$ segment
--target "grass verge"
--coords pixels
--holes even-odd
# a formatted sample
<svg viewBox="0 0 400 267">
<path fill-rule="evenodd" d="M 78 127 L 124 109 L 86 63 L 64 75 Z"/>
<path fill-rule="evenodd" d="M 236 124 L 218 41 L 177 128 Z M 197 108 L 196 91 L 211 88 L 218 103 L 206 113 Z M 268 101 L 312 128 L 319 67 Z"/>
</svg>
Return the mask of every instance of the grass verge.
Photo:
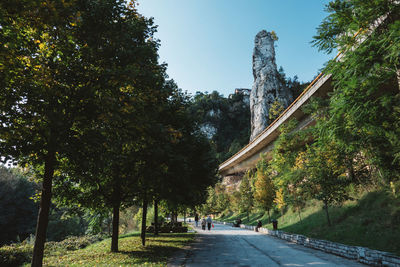
<svg viewBox="0 0 400 267">
<path fill-rule="evenodd" d="M 45 256 L 43 262 L 43 266 L 130 266 L 134 265 L 147 266 L 165 266 L 169 258 L 176 252 L 194 239 L 194 233 L 179 233 L 161 234 L 157 236 L 150 234 L 147 235 L 145 248 L 141 244 L 140 233 L 131 233 L 120 237 L 119 242 L 119 252 L 115 253 L 110 252 L 111 239 L 106 239 L 91 245 L 85 248 L 72 251 L 62 249 L 58 250 L 45 251 Z M 27 262 L 24 266 L 30 266 Z"/>
</svg>

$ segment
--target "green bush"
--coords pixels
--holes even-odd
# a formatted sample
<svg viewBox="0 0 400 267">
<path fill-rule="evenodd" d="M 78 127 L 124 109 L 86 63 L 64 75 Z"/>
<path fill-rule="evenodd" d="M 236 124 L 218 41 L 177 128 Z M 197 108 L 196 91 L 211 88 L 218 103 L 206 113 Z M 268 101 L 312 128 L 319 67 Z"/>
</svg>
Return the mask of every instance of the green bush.
<svg viewBox="0 0 400 267">
<path fill-rule="evenodd" d="M 87 235 L 83 236 L 78 236 L 80 237 L 72 236 L 67 238 L 59 242 L 55 242 L 51 241 L 46 243 L 46 248 L 49 252 L 53 251 L 68 250 L 76 250 L 84 248 L 89 245 L 91 244 L 102 240 L 101 236 L 97 235 Z"/>
<path fill-rule="evenodd" d="M 14 244 L 12 245 L 4 246 L 0 247 L 0 266 L 5 266 L 3 267 L 10 266 L 19 266 L 26 262 L 28 262 L 31 260 L 31 256 L 33 252 L 33 246 L 28 244 L 20 245 L 22 244 Z"/>
</svg>

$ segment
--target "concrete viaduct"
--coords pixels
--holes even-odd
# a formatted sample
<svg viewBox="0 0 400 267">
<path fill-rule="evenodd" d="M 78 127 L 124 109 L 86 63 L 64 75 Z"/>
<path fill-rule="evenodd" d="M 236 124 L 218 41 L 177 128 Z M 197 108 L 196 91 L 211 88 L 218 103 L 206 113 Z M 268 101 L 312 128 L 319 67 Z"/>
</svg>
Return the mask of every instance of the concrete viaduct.
<svg viewBox="0 0 400 267">
<path fill-rule="evenodd" d="M 261 133 L 256 138 L 234 155 L 219 166 L 219 174 L 226 179 L 234 178 L 234 183 L 238 181 L 246 170 L 254 168 L 259 160 L 261 154 L 266 154 L 268 159 L 268 155 L 272 149 L 275 141 L 279 135 L 279 126 L 293 118 L 295 118 L 299 121 L 298 130 L 314 124 L 315 122 L 311 117 L 303 113 L 302 108 L 303 105 L 309 102 L 310 98 L 314 96 L 319 97 L 327 97 L 328 92 L 333 90 L 331 83 L 331 75 L 325 75 L 321 73 L 301 94 L 286 110 Z"/>
</svg>

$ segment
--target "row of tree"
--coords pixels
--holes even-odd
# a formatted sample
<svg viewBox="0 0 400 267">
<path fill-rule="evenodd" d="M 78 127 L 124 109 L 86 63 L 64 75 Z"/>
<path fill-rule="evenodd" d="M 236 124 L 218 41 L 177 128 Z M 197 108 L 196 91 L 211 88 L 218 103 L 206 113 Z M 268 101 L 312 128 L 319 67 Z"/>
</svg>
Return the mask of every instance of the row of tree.
<svg viewBox="0 0 400 267">
<path fill-rule="evenodd" d="M 208 142 L 190 116 L 188 110 L 189 100 L 166 75 L 166 66 L 158 63 L 158 41 L 153 38 L 156 28 L 151 20 L 144 17 L 137 12 L 134 1 L 127 3 L 121 0 L 45 1 L 28 0 L 24 1 L 1 1 L 0 6 L 0 66 L 1 72 L 0 89 L 0 151 L 3 163 L 11 161 L 30 168 L 41 185 L 39 214 L 36 229 L 34 252 L 31 266 L 41 266 L 52 198 L 65 205 L 85 207 L 96 210 L 113 210 L 113 228 L 111 250 L 118 251 L 119 210 L 134 203 L 143 206 L 142 241 L 145 245 L 146 212 L 148 204 L 154 201 L 155 207 L 162 199 L 175 209 L 180 205 L 193 206 L 203 200 L 205 188 L 213 183 L 216 164 Z"/>
<path fill-rule="evenodd" d="M 227 208 L 229 203 L 237 203 L 235 211 L 248 212 L 257 206 L 268 212 L 274 208 L 282 211 L 288 203 L 299 212 L 309 199 L 317 199 L 323 202 L 328 224 L 331 224 L 328 209 L 332 204 L 339 204 L 350 197 L 351 188 L 374 186 L 386 189 L 396 195 L 400 187 L 400 163 L 399 159 L 400 143 L 400 64 L 399 60 L 400 50 L 400 23 L 399 19 L 400 7 L 396 1 L 386 0 L 363 1 L 359 0 L 336 0 L 328 4 L 327 9 L 331 14 L 323 21 L 314 40 L 315 45 L 328 53 L 334 49 L 340 49 L 344 54 L 340 61 L 331 60 L 324 72 L 332 74 L 334 90 L 328 99 L 313 99 L 304 111 L 315 119 L 316 125 L 307 129 L 296 130 L 297 121 L 291 121 L 280 128 L 280 137 L 275 141 L 273 151 L 264 157 L 257 165 L 256 169 L 249 172 L 244 176 L 235 199 L 229 200 L 229 196 L 218 196 L 224 193 L 220 185 L 209 191 L 210 198 L 215 200 L 215 206 L 207 205 L 210 211 L 220 212 Z M 357 32 L 356 38 L 352 36 Z"/>
</svg>

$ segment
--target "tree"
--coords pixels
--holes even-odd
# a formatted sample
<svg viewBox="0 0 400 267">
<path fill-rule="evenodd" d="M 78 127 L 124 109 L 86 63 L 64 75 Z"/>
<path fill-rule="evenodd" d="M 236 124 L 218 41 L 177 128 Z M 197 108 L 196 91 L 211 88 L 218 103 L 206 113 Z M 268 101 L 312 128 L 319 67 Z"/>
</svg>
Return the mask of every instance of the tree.
<svg viewBox="0 0 400 267">
<path fill-rule="evenodd" d="M 347 187 L 348 183 L 348 179 L 345 175 L 345 168 L 339 165 L 338 164 L 336 150 L 333 143 L 325 143 L 317 142 L 308 148 L 307 153 L 307 160 L 304 162 L 307 175 L 307 185 L 309 194 L 314 198 L 322 201 L 324 205 L 328 225 L 331 226 L 331 222 L 329 214 L 329 206 L 334 203 L 340 204 L 341 203 L 349 198 Z"/>
<path fill-rule="evenodd" d="M 29 163 L 40 169 L 42 189 L 32 266 L 41 266 L 50 206 L 53 176 L 58 162 L 71 140 L 79 130 L 80 123 L 92 117 L 95 111 L 92 105 L 94 99 L 98 98 L 101 88 L 96 80 L 97 75 L 92 72 L 92 65 L 83 58 L 85 43 L 78 38 L 75 26 L 79 21 L 80 17 L 75 6 L 67 2 L 51 2 L 48 7 L 36 1 L 25 1 L 10 5 L 7 1 L 1 3 L 1 20 L 3 44 L 0 62 L 6 71 L 2 77 L 0 103 L 0 119 L 2 123 L 0 130 L 0 150 L 5 159 L 17 161 L 22 164 Z"/>
<path fill-rule="evenodd" d="M 229 206 L 229 197 L 227 193 L 226 194 L 226 189 L 225 185 L 221 184 L 222 183 L 217 183 L 215 186 L 215 191 L 217 196 L 215 209 L 217 213 L 220 213 L 226 210 Z"/>
<path fill-rule="evenodd" d="M 246 212 L 247 216 L 247 220 L 249 221 L 249 215 L 252 209 L 253 205 L 253 194 L 252 187 L 250 179 L 251 179 L 250 172 L 247 172 L 243 177 L 240 184 L 239 189 L 240 197 L 239 206 L 240 212 Z"/>
<path fill-rule="evenodd" d="M 203 210 L 206 214 L 217 214 L 222 212 L 228 208 L 229 204 L 229 197 L 226 193 L 225 190 L 225 186 L 220 183 L 216 183 L 214 187 L 210 186 L 207 189 L 207 197 Z"/>
<path fill-rule="evenodd" d="M 207 189 L 207 197 L 204 209 L 204 211 L 206 214 L 215 213 L 215 208 L 217 204 L 217 195 L 214 188 L 211 186 L 210 185 Z"/>
<path fill-rule="evenodd" d="M 276 192 L 274 200 L 274 202 L 279 210 L 281 211 L 282 219 L 284 214 L 284 209 L 286 205 L 285 196 L 285 194 L 283 188 L 279 188 Z"/>
<path fill-rule="evenodd" d="M 111 84 L 105 84 L 104 94 L 97 118 L 86 124 L 79 137 L 78 141 L 73 144 L 77 147 L 78 152 L 73 152 L 86 160 L 84 164 L 79 161 L 70 160 L 66 162 L 63 170 L 67 175 L 60 180 L 61 188 L 68 186 L 72 193 L 62 190 L 68 194 L 62 194 L 66 201 L 78 201 L 83 205 L 93 209 L 111 209 L 113 214 L 111 252 L 118 252 L 119 218 L 119 212 L 122 207 L 141 201 L 143 206 L 143 216 L 146 216 L 149 188 L 153 162 L 150 158 L 150 153 L 156 159 L 155 139 L 162 136 L 159 117 L 171 93 L 165 85 L 165 66 L 159 65 L 157 51 L 158 43 L 151 40 L 155 30 L 152 26 L 152 22 L 139 15 L 132 7 L 122 5 L 97 5 L 93 2 L 91 9 L 95 17 L 89 18 L 92 23 L 104 24 L 102 30 L 97 34 L 109 40 L 108 58 L 101 58 L 109 67 L 103 66 L 111 76 Z M 109 24 L 103 22 L 103 18 L 96 15 L 100 13 L 110 16 Z M 80 191 L 81 197 L 76 197 L 75 190 Z"/>
<path fill-rule="evenodd" d="M 262 208 L 267 211 L 270 222 L 271 220 L 270 215 L 270 211 L 273 206 L 275 194 L 275 187 L 270 175 L 268 172 L 268 164 L 263 156 L 257 164 L 257 171 L 255 176 L 254 193 L 254 200 L 256 204 Z"/>
<path fill-rule="evenodd" d="M 336 0 L 328 4 L 327 10 L 330 14 L 320 25 L 314 38 L 314 45 L 326 52 L 330 52 L 334 49 L 339 49 L 344 55 L 339 61 L 333 60 L 329 62 L 326 73 L 332 73 L 334 90 L 330 99 L 328 110 L 330 115 L 324 126 L 339 149 L 349 156 L 347 162 L 350 169 L 356 155 L 362 155 L 366 160 L 368 165 L 373 167 L 383 183 L 388 184 L 392 181 L 398 180 L 400 168 L 398 159 L 399 145 L 399 128 L 392 126 L 398 124 L 399 117 L 396 112 L 399 107 L 399 53 L 400 23 L 398 15 L 400 7 L 396 1 L 384 0 L 365 1 L 357 0 Z"/>
<path fill-rule="evenodd" d="M 170 208 L 176 211 L 180 208 L 184 210 L 187 208 L 192 208 L 205 202 L 208 187 L 215 184 L 217 164 L 214 151 L 209 141 L 201 130 L 197 116 L 193 117 L 191 113 L 191 102 L 189 98 L 179 90 L 176 90 L 174 96 L 170 98 L 170 110 L 168 114 L 171 114 L 167 123 L 167 128 L 171 138 L 165 143 L 165 153 L 163 165 L 165 169 L 162 179 L 155 191 L 159 198 L 165 200 Z"/>
</svg>

